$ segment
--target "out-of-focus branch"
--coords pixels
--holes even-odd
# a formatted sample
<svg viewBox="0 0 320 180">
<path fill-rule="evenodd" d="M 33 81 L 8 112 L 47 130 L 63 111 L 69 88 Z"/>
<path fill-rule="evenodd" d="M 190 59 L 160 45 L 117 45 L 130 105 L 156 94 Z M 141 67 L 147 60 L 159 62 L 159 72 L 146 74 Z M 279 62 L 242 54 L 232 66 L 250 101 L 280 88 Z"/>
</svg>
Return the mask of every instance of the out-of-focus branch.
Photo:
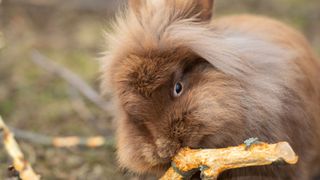
<svg viewBox="0 0 320 180">
<path fill-rule="evenodd" d="M 275 162 L 279 161 L 283 161 L 289 164 L 295 164 L 298 160 L 298 158 L 292 149 L 290 145 L 286 142 L 281 142 L 274 144 L 269 144 L 260 142 L 262 143 L 253 144 L 249 147 L 244 144 L 238 146 L 226 148 L 216 149 L 190 150 L 192 149 L 186 148 L 182 149 L 173 159 L 172 166 L 160 180 L 169 180 L 173 179 L 177 180 L 192 176 L 195 171 L 201 170 L 201 179 L 217 179 L 219 174 L 225 170 L 243 167 L 254 166 L 269 165 Z"/>
<path fill-rule="evenodd" d="M 68 10 L 82 10 L 100 12 L 106 12 L 113 13 L 117 8 L 117 7 L 126 2 L 125 0 L 109 1 L 111 0 L 89 0 L 91 1 L 85 0 L 67 0 L 69 1 L 61 0 L 2 0 L 6 3 L 21 5 L 28 5 L 37 7 L 57 7 L 62 8 Z"/>
<path fill-rule="evenodd" d="M 68 93 L 70 98 L 71 106 L 76 113 L 78 114 L 81 119 L 88 121 L 95 121 L 96 119 L 96 118 L 91 112 L 89 108 L 84 101 L 80 94 L 74 87 L 70 86 L 69 90 L 68 88 Z M 95 125 L 97 124 L 98 125 L 96 122 L 91 123 Z"/>
<path fill-rule="evenodd" d="M 10 3 L 24 4 L 28 4 L 40 6 L 51 6 L 57 4 L 59 2 L 61 2 L 61 0 L 48 0 L 44 1 L 40 0 L 10 0 Z M 5 2 L 8 0 L 4 0 Z"/>
<path fill-rule="evenodd" d="M 4 39 L 4 35 L 0 30 L 0 50 L 6 46 L 5 37 Z M 1 4 L 1 0 L 0 1 L 0 6 Z"/>
<path fill-rule="evenodd" d="M 114 143 L 113 137 L 107 138 L 101 136 L 85 137 L 72 136 L 64 137 L 52 137 L 40 134 L 22 130 L 14 128 L 10 128 L 15 134 L 15 135 L 17 139 L 27 141 L 36 144 L 47 146 L 51 146 L 60 148 L 73 147 L 88 147 L 92 148 L 105 147 L 113 147 Z"/>
<path fill-rule="evenodd" d="M 59 76 L 75 88 L 96 105 L 103 110 L 108 112 L 108 113 L 112 114 L 111 105 L 106 101 L 90 86 L 77 75 L 66 68 L 56 63 L 36 50 L 33 50 L 31 54 L 32 61 L 40 67 L 45 70 L 51 73 L 55 74 Z"/>
<path fill-rule="evenodd" d="M 13 160 L 13 165 L 15 170 L 16 169 L 19 173 L 19 177 L 24 180 L 36 180 L 41 179 L 39 175 L 35 173 L 29 162 L 25 160 L 24 156 L 17 143 L 14 138 L 14 136 L 12 132 L 7 128 L 0 115 L 0 130 L 2 131 L 3 137 L 3 143 L 7 152 Z"/>
</svg>

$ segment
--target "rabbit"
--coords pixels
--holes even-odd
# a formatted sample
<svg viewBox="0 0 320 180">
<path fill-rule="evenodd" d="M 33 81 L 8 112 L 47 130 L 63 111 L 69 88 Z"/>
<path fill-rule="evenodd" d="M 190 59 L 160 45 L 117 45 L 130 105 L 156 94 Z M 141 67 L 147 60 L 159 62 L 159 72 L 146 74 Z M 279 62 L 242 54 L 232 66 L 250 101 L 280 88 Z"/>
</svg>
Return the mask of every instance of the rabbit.
<svg viewBox="0 0 320 180">
<path fill-rule="evenodd" d="M 320 136 L 320 65 L 309 44 L 299 32 L 278 21 L 265 17 L 253 15 L 234 15 L 218 18 L 213 17 L 214 0 L 130 0 L 124 13 L 118 15 L 110 31 L 106 33 L 108 48 L 101 62 L 101 91 L 111 91 L 115 107 L 117 156 L 120 168 L 141 176 L 150 174 L 159 177 L 169 168 L 172 157 L 183 147 L 198 148 L 220 148 L 239 145 L 247 138 L 258 137 L 260 141 L 271 143 L 282 141 L 289 142 L 299 157 L 297 165 L 274 165 L 258 167 L 251 167 L 229 170 L 220 174 L 219 179 L 281 179 L 306 180 L 311 179 L 319 172 Z"/>
</svg>

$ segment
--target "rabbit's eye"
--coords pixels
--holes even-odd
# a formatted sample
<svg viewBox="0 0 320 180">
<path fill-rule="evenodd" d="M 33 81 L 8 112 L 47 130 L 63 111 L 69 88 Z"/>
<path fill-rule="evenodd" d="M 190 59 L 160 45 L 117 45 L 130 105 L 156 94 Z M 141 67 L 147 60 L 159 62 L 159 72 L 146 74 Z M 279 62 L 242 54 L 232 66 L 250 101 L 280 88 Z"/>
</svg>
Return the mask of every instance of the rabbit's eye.
<svg viewBox="0 0 320 180">
<path fill-rule="evenodd" d="M 174 93 L 173 93 L 175 97 L 176 97 L 180 96 L 183 90 L 183 87 L 181 82 L 177 82 L 174 87 Z"/>
</svg>

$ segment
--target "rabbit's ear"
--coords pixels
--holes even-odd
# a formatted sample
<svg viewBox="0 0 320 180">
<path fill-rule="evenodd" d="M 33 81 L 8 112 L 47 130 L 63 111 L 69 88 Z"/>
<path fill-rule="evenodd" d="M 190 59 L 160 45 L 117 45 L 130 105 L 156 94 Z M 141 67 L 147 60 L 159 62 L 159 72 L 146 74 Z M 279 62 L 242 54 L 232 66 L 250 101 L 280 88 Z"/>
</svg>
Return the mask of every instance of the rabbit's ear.
<svg viewBox="0 0 320 180">
<path fill-rule="evenodd" d="M 128 7 L 132 9 L 135 13 L 139 14 L 139 10 L 141 6 L 146 4 L 147 2 L 147 1 L 151 3 L 152 4 L 161 4 L 161 2 L 165 2 L 164 4 L 170 5 L 172 3 L 176 3 L 181 4 L 184 6 L 181 8 L 185 8 L 184 4 L 188 3 L 185 1 L 189 1 L 192 2 L 195 7 L 196 12 L 195 13 L 199 14 L 200 19 L 204 21 L 210 20 L 211 18 L 214 5 L 214 0 L 132 0 L 128 0 Z"/>
<path fill-rule="evenodd" d="M 170 6 L 170 3 L 174 3 L 176 7 L 183 9 L 187 7 L 189 8 L 191 7 L 193 8 L 192 15 L 197 15 L 200 20 L 203 21 L 207 21 L 211 19 L 214 6 L 214 0 L 165 0 Z M 187 10 L 189 10 L 188 8 Z"/>
<path fill-rule="evenodd" d="M 140 1 L 142 0 L 128 0 L 128 7 L 132 9 L 133 11 L 137 13 L 140 7 L 142 2 Z"/>
<path fill-rule="evenodd" d="M 194 0 L 198 5 L 198 6 L 200 13 L 200 18 L 205 21 L 211 19 L 214 6 L 214 0 Z"/>
</svg>

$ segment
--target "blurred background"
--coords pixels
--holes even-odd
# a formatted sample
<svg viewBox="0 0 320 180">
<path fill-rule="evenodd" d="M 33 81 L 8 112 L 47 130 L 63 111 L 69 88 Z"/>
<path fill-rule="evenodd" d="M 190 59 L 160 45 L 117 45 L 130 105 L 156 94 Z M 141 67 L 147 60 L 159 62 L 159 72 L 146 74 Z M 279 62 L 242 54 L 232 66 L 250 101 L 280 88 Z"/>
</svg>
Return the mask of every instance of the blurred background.
<svg viewBox="0 0 320 180">
<path fill-rule="evenodd" d="M 78 90 L 74 85 L 50 70 L 35 60 L 41 58 L 52 61 L 76 74 L 91 87 L 98 92 L 99 88 L 98 58 L 105 49 L 103 30 L 108 29 L 108 24 L 114 17 L 115 11 L 124 4 L 126 0 L 0 0 L 0 114 L 9 126 L 21 130 L 53 136 L 66 136 L 75 135 L 84 137 L 98 135 L 109 137 L 113 134 L 112 119 L 110 114 L 102 109 L 98 102 L 91 101 Z M 47 179 L 128 179 L 117 168 L 115 161 L 114 148 L 110 147 L 94 148 L 56 148 L 19 140 L 21 147 L 27 158 L 32 164 L 35 170 Z M 320 54 L 320 0 L 315 0 L 216 0 L 216 17 L 228 14 L 251 13 L 265 15 L 284 21 L 304 33 L 316 52 Z M 7 178 L 7 167 L 12 163 L 0 144 L 0 179 Z M 50 63 L 47 67 L 51 67 Z"/>
</svg>

